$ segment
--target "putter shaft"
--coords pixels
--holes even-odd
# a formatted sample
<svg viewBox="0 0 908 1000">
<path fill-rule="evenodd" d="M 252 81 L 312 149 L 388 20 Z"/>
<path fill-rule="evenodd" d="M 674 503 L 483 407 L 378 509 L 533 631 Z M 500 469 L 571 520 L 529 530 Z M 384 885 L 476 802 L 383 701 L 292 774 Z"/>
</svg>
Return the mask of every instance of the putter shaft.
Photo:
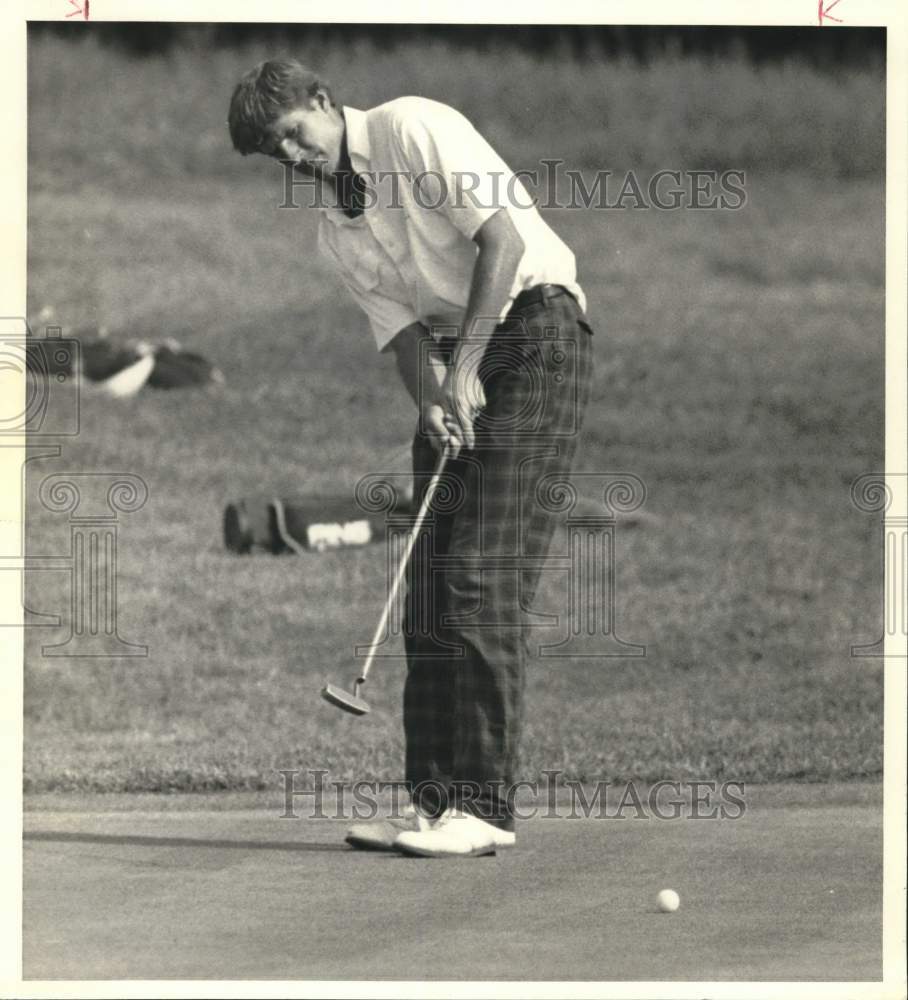
<svg viewBox="0 0 908 1000">
<path fill-rule="evenodd" d="M 364 665 L 354 684 L 352 693 L 330 684 L 326 685 L 322 692 L 322 697 L 331 704 L 353 714 L 361 715 L 369 712 L 370 708 L 359 696 L 359 690 L 366 682 L 378 645 L 384 635 L 391 609 L 396 599 L 409 559 L 431 503 L 438 488 L 451 447 L 446 444 L 428 486 L 415 521 L 407 537 L 407 542 L 380 619 L 372 639 Z"/>
</svg>

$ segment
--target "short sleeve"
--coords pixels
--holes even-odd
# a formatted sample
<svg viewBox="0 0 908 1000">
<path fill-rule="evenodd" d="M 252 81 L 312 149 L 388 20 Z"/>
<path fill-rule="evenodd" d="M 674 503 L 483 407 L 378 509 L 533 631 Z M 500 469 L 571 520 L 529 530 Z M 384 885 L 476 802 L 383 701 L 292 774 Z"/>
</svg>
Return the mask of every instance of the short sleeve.
<svg viewBox="0 0 908 1000">
<path fill-rule="evenodd" d="M 401 160 L 401 167 L 412 180 L 414 201 L 422 208 L 442 211 L 451 223 L 465 236 L 472 238 L 481 226 L 507 204 L 507 193 L 513 183 L 512 171 L 491 146 L 461 113 L 445 105 L 427 100 L 411 99 L 398 102 L 391 124 L 392 142 Z"/>
</svg>

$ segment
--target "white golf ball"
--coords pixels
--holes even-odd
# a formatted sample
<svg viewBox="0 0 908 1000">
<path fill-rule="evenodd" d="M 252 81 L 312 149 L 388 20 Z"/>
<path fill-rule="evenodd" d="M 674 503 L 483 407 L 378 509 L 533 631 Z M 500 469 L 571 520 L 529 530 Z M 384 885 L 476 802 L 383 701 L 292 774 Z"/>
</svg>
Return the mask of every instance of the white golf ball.
<svg viewBox="0 0 908 1000">
<path fill-rule="evenodd" d="M 671 889 L 664 889 L 658 893 L 657 902 L 659 909 L 663 912 L 673 912 L 679 909 L 680 903 L 680 898 L 677 892 Z"/>
</svg>

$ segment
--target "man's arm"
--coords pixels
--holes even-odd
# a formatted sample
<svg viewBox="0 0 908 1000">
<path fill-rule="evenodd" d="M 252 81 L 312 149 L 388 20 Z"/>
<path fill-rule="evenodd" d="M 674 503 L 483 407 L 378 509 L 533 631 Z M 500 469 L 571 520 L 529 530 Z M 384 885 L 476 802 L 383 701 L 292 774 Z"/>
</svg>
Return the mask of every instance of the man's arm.
<svg viewBox="0 0 908 1000">
<path fill-rule="evenodd" d="M 418 408 L 428 401 L 427 396 L 431 394 L 431 401 L 436 402 L 445 376 L 445 367 L 438 359 L 434 365 L 430 361 L 431 352 L 424 346 L 435 342 L 430 332 L 421 322 L 414 322 L 400 331 L 383 349 L 383 353 L 390 350 L 394 354 L 399 374 L 409 394 Z"/>
<path fill-rule="evenodd" d="M 394 353 L 398 371 L 407 390 L 420 412 L 421 422 L 439 448 L 443 446 L 448 434 L 444 422 L 444 411 L 441 404 L 443 384 L 448 369 L 437 353 L 429 349 L 435 342 L 429 330 L 422 323 L 416 322 L 401 330 L 384 349 Z"/>
<path fill-rule="evenodd" d="M 479 247 L 464 319 L 463 336 L 482 336 L 484 344 L 489 338 L 505 303 L 509 297 L 515 276 L 525 250 L 523 241 L 506 209 L 502 208 L 485 222 L 474 235 L 473 239 Z M 472 329 L 476 320 L 494 318 L 494 323 L 487 324 L 484 334 Z M 461 346 L 466 342 L 461 338 Z"/>
<path fill-rule="evenodd" d="M 502 209 L 484 223 L 473 237 L 479 248 L 476 260 L 461 338 L 456 349 L 452 365 L 447 369 L 439 359 L 432 363 L 432 353 L 421 346 L 433 339 L 428 329 L 418 321 L 401 330 L 387 346 L 395 355 L 398 370 L 408 392 L 421 412 L 421 417 L 437 448 L 441 448 L 450 441 L 455 455 L 463 445 L 472 448 L 475 442 L 472 418 L 485 401 L 478 375 L 479 364 L 497 318 L 509 296 L 515 275 L 524 251 L 524 244 L 506 211 Z M 474 326 L 475 319 L 493 318 L 491 322 Z"/>
<path fill-rule="evenodd" d="M 479 248 L 474 269 L 462 332 L 451 367 L 442 386 L 442 397 L 445 414 L 444 421 L 456 453 L 463 444 L 472 449 L 474 444 L 473 421 L 476 411 L 486 402 L 478 375 L 479 364 L 503 307 L 509 297 L 515 276 L 524 252 L 524 244 L 507 211 L 502 208 L 482 225 L 473 238 Z M 477 319 L 488 321 L 476 324 Z"/>
</svg>

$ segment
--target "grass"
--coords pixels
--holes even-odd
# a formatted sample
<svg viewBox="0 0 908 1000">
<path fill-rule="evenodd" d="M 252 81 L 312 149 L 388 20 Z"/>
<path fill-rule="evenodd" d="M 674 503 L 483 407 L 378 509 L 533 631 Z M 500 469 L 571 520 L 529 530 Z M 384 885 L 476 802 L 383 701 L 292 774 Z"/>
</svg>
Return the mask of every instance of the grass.
<svg viewBox="0 0 908 1000">
<path fill-rule="evenodd" d="M 401 775 L 400 700 L 403 660 L 380 662 L 369 694 L 377 713 L 358 723 L 322 705 L 316 692 L 325 677 L 351 677 L 353 644 L 365 642 L 383 603 L 384 565 L 381 547 L 299 558 L 235 557 L 223 550 L 219 521 L 226 501 L 263 490 L 343 491 L 407 440 L 415 417 L 386 360 L 376 358 L 364 321 L 313 250 L 314 220 L 304 211 L 276 211 L 280 180 L 267 164 L 232 156 L 220 125 L 228 82 L 254 53 L 213 52 L 205 61 L 186 51 L 134 64 L 134 85 L 115 95 L 125 115 L 112 122 L 108 84 L 124 56 L 42 38 L 30 61 L 29 303 L 32 315 L 51 303 L 66 328 L 105 323 L 115 338 L 176 336 L 215 359 L 228 379 L 219 392 L 149 393 L 123 403 L 85 392 L 82 433 L 58 460 L 31 463 L 28 537 L 31 556 L 68 551 L 70 525 L 34 500 L 40 479 L 61 469 L 134 471 L 149 483 L 150 502 L 120 523 L 119 630 L 123 638 L 150 646 L 141 660 L 55 660 L 40 653 L 60 632 L 32 629 L 26 634 L 25 785 L 29 791 L 174 791 L 274 788 L 277 768 L 328 768 L 334 778 L 397 778 Z M 851 780 L 882 773 L 882 675 L 879 662 L 851 658 L 850 645 L 877 639 L 881 629 L 879 523 L 851 507 L 848 488 L 854 477 L 882 466 L 883 226 L 881 182 L 843 161 L 806 176 L 756 160 L 748 176 L 748 206 L 737 212 L 561 211 L 548 218 L 577 254 L 594 324 L 597 373 L 579 470 L 627 470 L 647 483 L 646 515 L 618 527 L 618 633 L 627 641 L 647 644 L 645 659 L 535 661 L 530 668 L 523 770 L 528 778 L 554 767 L 577 779 Z M 707 102 L 696 82 L 703 66 L 672 61 L 635 71 L 636 88 L 620 90 L 621 66 L 606 97 L 638 124 L 649 108 L 646 88 L 661 75 L 665 92 Z M 437 55 L 380 78 L 382 87 L 435 94 L 463 72 Z M 515 94 L 529 58 L 515 54 L 510 63 L 476 55 L 474 100 L 487 118 L 493 65 L 503 94 Z M 792 68 L 758 72 L 742 65 L 725 67 L 750 99 L 779 110 Z M 45 612 L 69 607 L 68 577 L 47 571 L 29 579 L 30 606 Z M 862 127 L 808 87 L 801 92 L 820 117 L 816 136 L 841 127 L 861 146 Z M 64 134 L 48 126 L 63 79 L 86 97 Z M 356 101 L 371 103 L 362 83 L 390 57 L 367 51 L 352 54 Z M 552 569 L 539 596 L 544 610 L 563 608 L 564 575 Z M 592 90 L 587 74 L 552 64 L 545 79 Z M 872 79 L 853 74 L 829 86 L 876 93 Z M 547 154 L 545 129 L 515 141 Z M 712 99 L 731 114 L 732 99 L 718 86 Z M 496 135 L 527 133 L 527 115 Z M 705 139 L 697 165 L 712 164 Z M 43 73 L 53 58 L 61 76 Z"/>
<path fill-rule="evenodd" d="M 229 96 L 240 75 L 262 58 L 290 54 L 313 64 L 336 86 L 341 102 L 367 108 L 403 94 L 417 94 L 450 103 L 468 116 L 515 169 L 536 167 L 542 157 L 561 157 L 571 166 L 625 170 L 692 169 L 799 170 L 825 180 L 881 176 L 885 133 L 883 64 L 824 73 L 793 61 L 777 66 L 754 66 L 742 58 L 665 56 L 643 66 L 630 58 L 578 60 L 566 52 L 547 59 L 510 46 L 471 51 L 438 41 L 383 48 L 362 40 L 343 45 L 315 37 L 307 46 L 276 35 L 272 43 L 258 42 L 239 48 L 211 48 L 202 34 L 190 32 L 167 55 L 135 60 L 97 43 L 90 26 L 80 25 L 70 40 L 34 35 L 29 52 L 30 123 L 34 169 L 43 172 L 65 172 L 71 185 L 88 176 L 122 190 L 146 182 L 164 183 L 187 174 L 211 179 L 248 177 L 249 168 L 229 152 L 225 126 Z M 67 108 L 66 127 L 59 123 L 59 108 Z"/>
</svg>

